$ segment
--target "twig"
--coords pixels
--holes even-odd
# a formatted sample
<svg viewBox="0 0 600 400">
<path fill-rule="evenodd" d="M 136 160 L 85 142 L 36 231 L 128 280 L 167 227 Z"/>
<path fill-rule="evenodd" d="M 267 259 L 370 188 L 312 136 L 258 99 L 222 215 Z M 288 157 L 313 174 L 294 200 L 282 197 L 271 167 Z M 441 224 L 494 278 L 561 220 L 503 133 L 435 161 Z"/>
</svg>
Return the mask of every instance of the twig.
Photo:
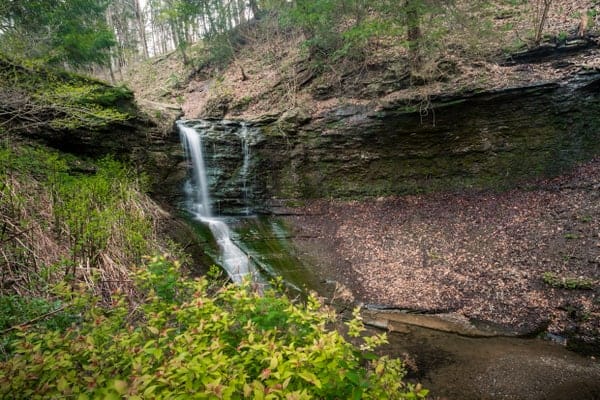
<svg viewBox="0 0 600 400">
<path fill-rule="evenodd" d="M 4 330 L 0 332 L 0 334 L 4 334 L 14 330 L 16 330 L 32 324 L 53 315 L 62 311 L 66 309 L 69 305 L 65 305 L 57 309 L 37 317 L 25 322 L 11 327 Z"/>
<path fill-rule="evenodd" d="M 11 234 L 11 235 L 6 238 L 2 238 L 0 241 L 2 243 L 6 243 L 12 240 L 33 230 L 33 227 L 23 231 L 19 231 L 17 230 Z M 3 237 L 5 233 L 4 231 L 0 236 L 1 237 Z"/>
</svg>

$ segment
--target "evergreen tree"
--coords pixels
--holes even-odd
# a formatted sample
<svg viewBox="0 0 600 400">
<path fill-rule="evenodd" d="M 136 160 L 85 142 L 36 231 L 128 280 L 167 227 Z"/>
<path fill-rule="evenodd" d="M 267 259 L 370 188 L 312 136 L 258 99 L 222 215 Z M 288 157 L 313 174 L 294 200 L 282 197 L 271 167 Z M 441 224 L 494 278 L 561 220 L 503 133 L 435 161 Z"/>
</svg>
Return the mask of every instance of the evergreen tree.
<svg viewBox="0 0 600 400">
<path fill-rule="evenodd" d="M 0 7 L 0 49 L 14 57 L 20 57 L 52 64 L 60 64 L 78 67 L 94 64 L 105 65 L 108 60 L 108 49 L 115 44 L 114 37 L 105 20 L 105 11 L 109 4 L 109 0 L 30 0 L 26 1 L 16 0 L 0 0 Z"/>
</svg>

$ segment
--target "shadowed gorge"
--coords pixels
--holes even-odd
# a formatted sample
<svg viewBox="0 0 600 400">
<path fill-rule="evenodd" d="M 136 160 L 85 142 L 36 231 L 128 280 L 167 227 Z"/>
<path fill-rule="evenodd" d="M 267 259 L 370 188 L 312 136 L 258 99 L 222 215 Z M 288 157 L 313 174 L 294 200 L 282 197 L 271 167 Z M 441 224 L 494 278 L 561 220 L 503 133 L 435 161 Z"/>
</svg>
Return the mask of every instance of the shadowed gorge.
<svg viewBox="0 0 600 400">
<path fill-rule="evenodd" d="M 597 0 L 405 0 L 394 2 L 382 0 L 0 0 L 0 399 L 56 398 L 103 399 L 462 399 L 597 399 L 600 395 L 600 5 Z"/>
</svg>

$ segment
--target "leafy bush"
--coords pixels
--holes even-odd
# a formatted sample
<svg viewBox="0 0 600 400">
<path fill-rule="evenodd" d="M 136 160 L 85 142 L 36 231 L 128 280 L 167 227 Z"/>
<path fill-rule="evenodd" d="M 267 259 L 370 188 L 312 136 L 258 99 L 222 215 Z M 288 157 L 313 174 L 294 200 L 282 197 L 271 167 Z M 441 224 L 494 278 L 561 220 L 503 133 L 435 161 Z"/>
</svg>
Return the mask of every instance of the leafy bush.
<svg viewBox="0 0 600 400">
<path fill-rule="evenodd" d="M 55 317 L 42 320 L 44 326 L 54 329 L 67 327 L 71 322 L 71 320 L 66 314 L 51 314 L 56 311 L 62 309 L 62 303 L 59 301 L 52 301 L 42 298 L 28 298 L 12 295 L 14 296 L 0 296 L 0 331 L 4 331 L 17 325 L 22 324 L 46 315 Z"/>
<path fill-rule="evenodd" d="M 383 357 L 378 359 L 367 352 L 386 339 L 378 336 L 363 339 L 359 348 L 349 343 L 336 331 L 329 331 L 326 326 L 331 320 L 314 297 L 310 297 L 306 306 L 299 306 L 270 290 L 262 296 L 252 290 L 250 284 L 211 288 L 205 278 L 192 281 L 181 279 L 177 272 L 178 264 L 156 256 L 136 276 L 137 284 L 148 294 L 145 302 L 137 307 L 129 307 L 124 300 L 117 301 L 110 309 L 102 308 L 97 300 L 81 293 L 68 300 L 75 305 L 88 304 L 81 323 L 63 331 L 44 329 L 19 331 L 13 357 L 0 364 L 0 398 L 122 398 L 207 398 L 306 399 L 313 398 L 368 399 L 397 398 L 410 399 L 425 398 L 427 391 L 403 382 L 404 370 L 400 361 Z M 348 323 L 350 336 L 358 337 L 364 329 L 359 318 Z M 164 281 L 160 274 L 166 272 L 177 279 Z"/>
<path fill-rule="evenodd" d="M 34 322 L 39 325 L 51 329 L 63 329 L 69 326 L 77 317 L 66 312 L 61 301 L 53 301 L 43 298 L 30 298 L 13 295 L 10 296 L 0 296 L 0 332 L 2 332 L 2 336 L 0 336 L 0 359 L 5 359 L 12 351 L 11 345 L 16 337 L 14 333 L 23 325 L 30 324 Z"/>
</svg>

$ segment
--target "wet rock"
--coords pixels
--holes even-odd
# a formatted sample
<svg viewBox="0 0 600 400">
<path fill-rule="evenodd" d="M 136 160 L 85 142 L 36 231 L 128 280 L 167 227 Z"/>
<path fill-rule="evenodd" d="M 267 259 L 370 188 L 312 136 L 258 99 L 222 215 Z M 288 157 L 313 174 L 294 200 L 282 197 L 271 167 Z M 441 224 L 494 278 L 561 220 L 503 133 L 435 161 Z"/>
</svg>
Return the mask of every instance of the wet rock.
<svg viewBox="0 0 600 400">
<path fill-rule="evenodd" d="M 600 93 L 596 90 L 600 77 L 598 73 L 573 77 L 570 81 L 541 83 L 536 85 L 483 92 L 440 96 L 425 104 L 406 100 L 373 108 L 359 105 L 345 105 L 312 119 L 305 109 L 292 109 L 281 115 L 265 115 L 248 122 L 247 127 L 256 130 L 257 141 L 251 145 L 251 191 L 240 191 L 241 146 L 239 138 L 234 131 L 240 127 L 240 122 L 214 119 L 205 123 L 213 125 L 206 145 L 210 150 L 209 163 L 214 172 L 212 184 L 216 193 L 217 208 L 239 207 L 250 197 L 255 206 L 295 199 L 329 197 L 344 198 L 469 189 L 499 189 L 512 187 L 529 178 L 560 173 L 579 161 L 587 159 L 600 152 Z"/>
<path fill-rule="evenodd" d="M 257 180 L 257 167 L 259 159 L 254 148 L 264 140 L 261 130 L 240 121 L 228 120 L 211 121 L 207 120 L 191 120 L 186 123 L 202 132 L 202 138 L 204 153 L 204 160 L 207 172 L 209 191 L 212 198 L 212 208 L 216 214 L 243 214 L 260 208 L 262 200 L 266 196 L 264 183 Z M 181 166 L 181 170 L 187 173 L 187 166 L 184 162 Z M 185 179 L 181 179 L 180 185 L 182 186 Z"/>
<path fill-rule="evenodd" d="M 276 122 L 276 125 L 279 130 L 288 132 L 290 131 L 294 131 L 301 126 L 309 122 L 311 118 L 307 111 L 300 108 L 294 108 L 283 113 Z"/>
<path fill-rule="evenodd" d="M 277 121 L 280 115 L 276 114 L 263 114 L 253 118 L 248 121 L 250 125 L 266 125 Z"/>
<path fill-rule="evenodd" d="M 523 180 L 536 176 L 556 175 L 578 161 L 588 159 L 600 151 L 600 93 L 592 89 L 600 80 L 598 74 L 575 78 L 567 82 L 556 82 L 477 93 L 439 97 L 426 104 L 405 101 L 370 110 L 355 106 L 345 106 L 300 126 L 306 119 L 296 117 L 294 113 L 262 128 L 269 139 L 257 146 L 258 180 L 265 183 L 266 198 L 295 198 L 372 196 L 426 192 L 440 190 L 474 188 L 479 189 L 511 187 Z"/>
</svg>

